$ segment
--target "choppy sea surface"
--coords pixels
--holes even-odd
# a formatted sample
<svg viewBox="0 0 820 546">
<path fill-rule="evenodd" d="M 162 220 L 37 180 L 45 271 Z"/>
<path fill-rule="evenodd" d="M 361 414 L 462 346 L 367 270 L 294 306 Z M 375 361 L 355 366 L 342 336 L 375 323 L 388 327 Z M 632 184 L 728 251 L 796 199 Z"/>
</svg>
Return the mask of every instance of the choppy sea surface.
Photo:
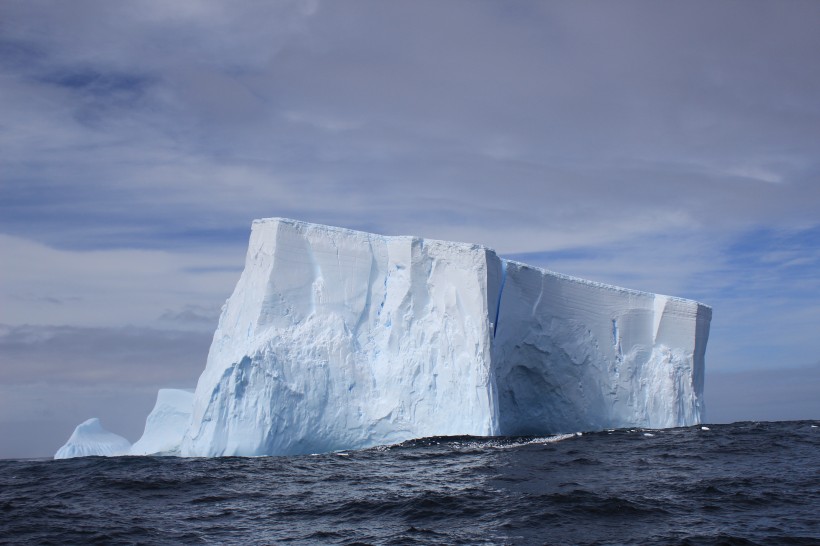
<svg viewBox="0 0 820 546">
<path fill-rule="evenodd" d="M 352 544 L 820 544 L 820 421 L 748 423 L 662 430 L 622 430 L 538 438 L 441 437 L 410 441 L 398 445 L 312 456 L 198 459 L 135 457 L 0 461 L 0 542 L 12 544 L 119 543 Z"/>
</svg>

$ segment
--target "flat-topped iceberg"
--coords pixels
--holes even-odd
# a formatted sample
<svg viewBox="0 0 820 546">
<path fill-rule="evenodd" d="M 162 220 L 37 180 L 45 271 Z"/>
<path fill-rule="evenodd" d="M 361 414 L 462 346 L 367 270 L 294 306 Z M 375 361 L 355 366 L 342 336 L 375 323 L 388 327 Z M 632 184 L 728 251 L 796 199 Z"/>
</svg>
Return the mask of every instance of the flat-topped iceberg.
<svg viewBox="0 0 820 546">
<path fill-rule="evenodd" d="M 623 427 L 661 428 L 696 424 L 702 421 L 704 358 L 712 309 L 693 301 L 630 290 L 570 277 L 501 258 L 492 250 L 480 245 L 422 239 L 405 236 L 392 237 L 278 218 L 254 221 L 244 271 L 223 309 L 205 367 L 197 386 L 181 438 L 181 411 L 174 413 L 173 438 L 160 451 L 190 456 L 301 454 L 359 448 L 436 435 L 500 435 L 549 434 Z M 164 419 L 155 408 L 145 435 L 163 437 Z"/>
<path fill-rule="evenodd" d="M 691 425 L 702 420 L 704 356 L 712 310 L 696 302 L 593 283 L 499 258 L 493 250 L 479 245 L 379 235 L 283 219 L 254 221 L 244 272 L 223 309 L 205 369 L 197 385 L 190 427 L 180 450 L 188 456 L 291 454 L 357 448 L 434 435 L 478 435 L 543 434 L 635 426 L 655 428 Z"/>
</svg>

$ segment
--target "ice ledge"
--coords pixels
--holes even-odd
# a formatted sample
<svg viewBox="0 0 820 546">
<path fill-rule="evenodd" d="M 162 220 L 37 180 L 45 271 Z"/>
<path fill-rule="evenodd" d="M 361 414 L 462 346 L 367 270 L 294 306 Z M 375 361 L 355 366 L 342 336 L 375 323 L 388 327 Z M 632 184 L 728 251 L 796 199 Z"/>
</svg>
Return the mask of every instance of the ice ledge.
<svg viewBox="0 0 820 546">
<path fill-rule="evenodd" d="M 334 233 L 356 237 L 381 240 L 416 241 L 423 244 L 437 244 L 461 247 L 468 250 L 496 252 L 491 248 L 481 244 L 425 238 L 411 235 L 385 235 L 342 227 L 333 226 L 281 217 L 269 217 L 271 218 L 256 219 L 252 221 L 252 231 L 262 228 L 275 227 L 281 225 L 290 226 L 302 232 L 309 230 L 330 233 Z"/>
<path fill-rule="evenodd" d="M 384 235 L 353 229 L 309 222 L 282 217 L 270 217 L 252 220 L 252 230 L 265 227 L 274 227 L 282 224 L 294 227 L 301 231 L 312 230 L 345 234 L 357 237 L 376 238 L 383 240 L 397 240 L 418 241 L 422 243 L 455 245 L 466 249 L 487 252 L 497 257 L 504 262 L 521 268 L 532 269 L 551 276 L 569 281 L 599 288 L 643 296 L 661 297 L 669 300 L 694 303 L 711 313 L 712 309 L 710 305 L 694 300 L 680 297 L 649 292 L 586 279 L 557 272 L 515 260 L 504 258 L 497 253 L 495 249 L 482 244 L 432 239 L 409 235 Z"/>
</svg>

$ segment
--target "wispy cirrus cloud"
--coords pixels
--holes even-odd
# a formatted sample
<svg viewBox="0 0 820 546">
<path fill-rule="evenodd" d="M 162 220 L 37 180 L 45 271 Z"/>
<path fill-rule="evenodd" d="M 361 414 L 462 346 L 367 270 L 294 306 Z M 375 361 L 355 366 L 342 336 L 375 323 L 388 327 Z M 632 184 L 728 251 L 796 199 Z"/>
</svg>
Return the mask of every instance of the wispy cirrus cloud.
<svg viewBox="0 0 820 546">
<path fill-rule="evenodd" d="M 684 230 L 742 231 L 755 225 L 811 223 L 816 200 L 817 92 L 820 80 L 808 53 L 817 40 L 802 10 L 736 10 L 730 6 L 660 9 L 638 4 L 590 9 L 566 6 L 514 8 L 471 3 L 382 7 L 365 1 L 344 7 L 329 3 L 249 3 L 231 10 L 216 2 L 177 10 L 150 3 L 116 7 L 80 2 L 72 15 L 13 2 L 4 9 L 11 72 L 4 86 L 12 115 L 3 143 L 8 152 L 3 202 L 24 201 L 30 213 L 51 210 L 50 219 L 65 223 L 60 240 L 47 228 L 35 237 L 61 245 L 90 236 L 88 225 L 159 225 L 173 233 L 180 226 L 234 230 L 246 227 L 251 218 L 279 214 L 388 232 L 482 241 L 506 252 L 549 250 Z M 33 229 L 9 209 L 7 224 L 18 234 Z M 145 237 L 138 245 L 169 238 Z"/>
</svg>

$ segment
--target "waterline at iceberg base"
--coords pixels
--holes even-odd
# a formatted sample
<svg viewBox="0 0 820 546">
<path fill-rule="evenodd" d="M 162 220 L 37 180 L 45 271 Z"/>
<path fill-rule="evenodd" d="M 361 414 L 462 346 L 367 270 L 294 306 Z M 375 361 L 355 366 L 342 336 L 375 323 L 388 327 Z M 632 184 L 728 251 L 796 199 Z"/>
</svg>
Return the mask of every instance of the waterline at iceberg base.
<svg viewBox="0 0 820 546">
<path fill-rule="evenodd" d="M 286 455 L 361 448 L 430 436 L 459 435 L 539 435 L 629 427 L 660 428 L 694 425 L 703 419 L 704 358 L 712 309 L 698 302 L 595 283 L 500 258 L 491 249 L 480 245 L 367 233 L 285 219 L 275 218 L 254 221 L 244 270 L 221 315 L 204 371 L 192 397 L 166 392 L 162 397 L 174 407 L 153 411 L 146 429 L 152 440 L 137 442 L 135 454 L 150 454 L 149 446 L 163 446 L 160 453 L 185 456 Z M 162 433 L 164 415 L 168 415 L 168 434 Z"/>
</svg>

